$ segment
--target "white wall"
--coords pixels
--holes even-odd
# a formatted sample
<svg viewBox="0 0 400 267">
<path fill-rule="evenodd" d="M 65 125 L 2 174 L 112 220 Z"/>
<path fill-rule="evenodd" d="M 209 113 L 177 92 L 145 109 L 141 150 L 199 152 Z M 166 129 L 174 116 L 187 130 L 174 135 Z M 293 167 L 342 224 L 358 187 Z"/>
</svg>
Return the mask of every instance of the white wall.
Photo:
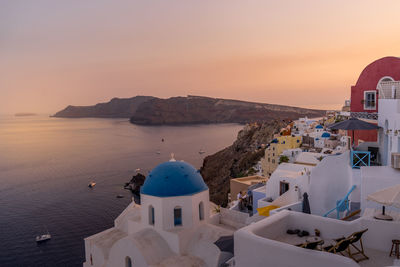
<svg viewBox="0 0 400 267">
<path fill-rule="evenodd" d="M 400 130 L 400 100 L 398 99 L 379 99 L 378 125 L 383 128 L 379 132 L 380 136 L 379 140 L 380 144 L 380 152 L 383 160 L 383 164 L 390 165 L 391 153 L 394 152 L 399 152 L 400 145 L 399 143 L 400 131 L 397 136 L 393 135 L 395 130 Z M 386 130 L 393 130 L 387 134 Z"/>
<path fill-rule="evenodd" d="M 352 185 L 352 170 L 349 164 L 349 152 L 338 155 L 327 156 L 311 171 L 311 183 L 309 189 L 309 197 L 311 210 L 312 214 L 322 215 L 336 206 L 336 201 L 342 199 L 346 194 Z"/>
<path fill-rule="evenodd" d="M 154 227 L 159 230 L 182 229 L 194 227 L 202 223 L 208 222 L 210 206 L 209 201 L 209 190 L 204 191 L 193 195 L 176 197 L 165 197 L 161 198 L 143 194 L 141 196 L 141 210 L 142 224 L 146 226 L 152 227 L 149 223 L 149 206 L 152 205 L 155 210 L 155 223 Z M 174 226 L 174 207 L 182 207 L 182 226 Z M 204 221 L 199 221 L 199 210 L 198 205 L 202 200 L 204 207 Z"/>
<path fill-rule="evenodd" d="M 369 167 L 361 167 L 361 184 L 362 182 L 361 191 L 361 209 L 365 211 L 365 208 L 380 208 L 383 206 L 375 202 L 366 200 L 368 195 L 375 192 L 395 185 L 400 184 L 400 170 L 396 169 L 386 166 L 371 166 Z M 400 210 L 390 207 L 386 207 L 388 210 L 391 209 L 399 211 Z"/>
<path fill-rule="evenodd" d="M 296 185 L 300 190 L 301 196 L 303 193 L 308 191 L 308 177 L 304 169 L 308 170 L 312 170 L 314 166 L 303 165 L 299 164 L 285 163 L 281 163 L 278 167 L 272 174 L 270 178 L 266 184 L 266 198 L 270 198 L 270 197 L 274 200 L 280 196 L 280 182 L 284 182 L 289 183 L 289 190 L 294 188 Z M 259 202 L 258 202 L 259 207 L 266 206 Z M 303 175 L 300 173 L 303 172 Z"/>
</svg>

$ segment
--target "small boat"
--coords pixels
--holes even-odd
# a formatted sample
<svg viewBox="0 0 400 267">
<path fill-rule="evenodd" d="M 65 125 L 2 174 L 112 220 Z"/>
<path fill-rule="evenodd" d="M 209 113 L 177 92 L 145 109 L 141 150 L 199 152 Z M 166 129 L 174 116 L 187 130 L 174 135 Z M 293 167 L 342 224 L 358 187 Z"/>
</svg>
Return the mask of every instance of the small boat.
<svg viewBox="0 0 400 267">
<path fill-rule="evenodd" d="M 163 137 L 161 141 L 164 142 L 165 141 Z"/>
<path fill-rule="evenodd" d="M 88 185 L 89 188 L 93 188 L 96 184 L 95 182 L 90 182 Z"/>
<path fill-rule="evenodd" d="M 120 195 L 115 196 L 118 198 L 124 198 L 124 196 L 119 194 Z"/>
<path fill-rule="evenodd" d="M 204 154 L 206 152 L 201 149 L 199 152 L 199 154 Z"/>
<path fill-rule="evenodd" d="M 156 154 L 161 154 L 161 151 L 157 151 Z"/>
<path fill-rule="evenodd" d="M 138 172 L 142 169 L 138 168 L 134 171 Z"/>
<path fill-rule="evenodd" d="M 47 234 L 43 234 L 43 235 L 36 236 L 36 242 L 40 243 L 41 242 L 47 241 L 47 240 L 51 239 L 51 236 L 48 232 Z"/>
<path fill-rule="evenodd" d="M 36 236 L 36 242 L 38 243 L 46 241 L 52 238 L 51 237 L 51 236 L 46 226 L 47 233 L 42 235 Z"/>
</svg>

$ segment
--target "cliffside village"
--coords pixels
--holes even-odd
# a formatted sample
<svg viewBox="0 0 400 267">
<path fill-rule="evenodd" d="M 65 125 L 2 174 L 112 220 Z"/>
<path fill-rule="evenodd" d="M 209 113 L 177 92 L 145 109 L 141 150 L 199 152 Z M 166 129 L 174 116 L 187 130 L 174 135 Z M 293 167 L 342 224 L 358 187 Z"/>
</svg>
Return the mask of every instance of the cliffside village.
<svg viewBox="0 0 400 267">
<path fill-rule="evenodd" d="M 355 85 L 351 87 L 351 99 L 346 101 L 341 111 L 329 111 L 324 118 L 300 118 L 279 131 L 269 144 L 260 144 L 265 151 L 265 155 L 253 168 L 256 175 L 232 179 L 230 183 L 230 205 L 226 209 L 209 202 L 209 190 L 198 170 L 183 161 L 172 159 L 154 168 L 147 177 L 141 189 L 141 206 L 132 202 L 115 221 L 114 227 L 85 239 L 86 260 L 83 266 L 216 266 L 286 266 L 400 266 L 400 57 L 385 57 L 371 63 L 362 71 Z"/>
</svg>

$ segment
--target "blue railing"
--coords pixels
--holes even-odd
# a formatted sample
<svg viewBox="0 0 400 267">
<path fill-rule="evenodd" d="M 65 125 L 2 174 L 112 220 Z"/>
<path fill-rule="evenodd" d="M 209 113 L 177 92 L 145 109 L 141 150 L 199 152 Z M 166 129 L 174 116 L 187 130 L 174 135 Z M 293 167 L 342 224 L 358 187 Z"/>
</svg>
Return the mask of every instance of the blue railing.
<svg viewBox="0 0 400 267">
<path fill-rule="evenodd" d="M 349 191 L 347 193 L 343 199 L 337 201 L 336 203 L 336 207 L 330 210 L 323 215 L 323 217 L 326 217 L 331 213 L 336 210 L 336 213 L 337 219 L 340 219 L 340 212 L 350 211 L 349 206 L 350 201 L 349 200 L 348 198 L 349 196 L 356 187 L 356 185 L 353 185 Z"/>
<path fill-rule="evenodd" d="M 367 151 L 356 151 L 352 150 L 350 156 L 350 165 L 351 165 L 353 169 L 360 169 L 360 167 L 365 166 L 370 166 L 370 164 L 371 152 Z"/>
</svg>

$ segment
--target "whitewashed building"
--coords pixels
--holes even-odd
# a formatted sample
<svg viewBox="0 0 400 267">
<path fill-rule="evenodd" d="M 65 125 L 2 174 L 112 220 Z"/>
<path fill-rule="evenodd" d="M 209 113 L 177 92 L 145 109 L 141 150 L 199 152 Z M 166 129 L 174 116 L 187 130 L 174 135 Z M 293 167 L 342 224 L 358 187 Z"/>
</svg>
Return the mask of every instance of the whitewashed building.
<svg viewBox="0 0 400 267">
<path fill-rule="evenodd" d="M 213 243 L 222 236 L 232 235 L 235 228 L 222 223 L 220 213 L 210 216 L 209 191 L 199 172 L 186 162 L 170 161 L 159 165 L 151 171 L 141 189 L 141 206 L 132 202 L 115 221 L 114 227 L 89 237 L 85 239 L 85 258 L 84 267 L 95 267 L 170 266 L 219 266 L 233 256 L 232 253 L 222 251 Z"/>
</svg>

